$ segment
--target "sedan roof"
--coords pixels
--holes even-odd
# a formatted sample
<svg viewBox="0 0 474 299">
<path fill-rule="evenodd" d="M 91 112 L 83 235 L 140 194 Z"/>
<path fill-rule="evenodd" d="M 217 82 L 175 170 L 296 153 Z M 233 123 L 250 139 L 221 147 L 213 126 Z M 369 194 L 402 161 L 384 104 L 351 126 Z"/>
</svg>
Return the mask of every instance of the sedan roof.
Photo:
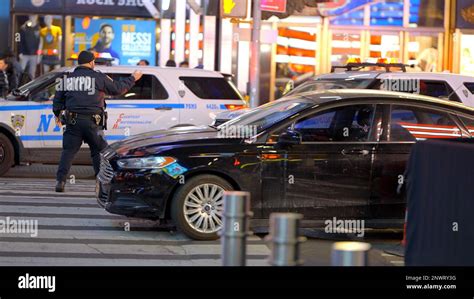
<svg viewBox="0 0 474 299">
<path fill-rule="evenodd" d="M 281 100 L 294 99 L 301 97 L 315 102 L 315 104 L 320 104 L 348 99 L 358 99 L 362 98 L 371 99 L 377 99 L 382 97 L 385 99 L 390 98 L 398 102 L 402 103 L 407 101 L 432 104 L 446 106 L 444 107 L 458 110 L 460 109 L 474 113 L 474 108 L 462 104 L 457 102 L 449 101 L 427 96 L 422 95 L 398 92 L 377 90 L 359 89 L 332 89 L 334 90 L 316 91 L 302 93 L 282 98 Z"/>
<path fill-rule="evenodd" d="M 463 80 L 471 83 L 474 77 L 446 72 L 396 72 L 374 71 L 343 71 L 341 72 L 337 72 L 318 75 L 309 80 L 312 81 L 324 80 L 337 79 L 356 79 L 356 80 L 384 78 L 397 77 L 409 78 L 418 79 L 432 79 L 447 80 L 447 78 L 454 78 L 458 80 Z"/>
</svg>

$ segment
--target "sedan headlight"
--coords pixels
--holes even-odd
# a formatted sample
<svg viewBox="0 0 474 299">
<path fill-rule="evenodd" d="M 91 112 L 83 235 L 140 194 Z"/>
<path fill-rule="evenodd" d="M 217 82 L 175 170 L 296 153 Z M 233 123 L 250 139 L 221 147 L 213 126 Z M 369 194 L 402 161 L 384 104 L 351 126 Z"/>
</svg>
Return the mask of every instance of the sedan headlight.
<svg viewBox="0 0 474 299">
<path fill-rule="evenodd" d="M 176 162 L 176 159 L 169 157 L 163 157 L 158 156 L 158 157 L 133 158 L 128 159 L 124 159 L 117 161 L 117 165 L 122 168 L 127 169 L 160 169 L 165 167 Z"/>
</svg>

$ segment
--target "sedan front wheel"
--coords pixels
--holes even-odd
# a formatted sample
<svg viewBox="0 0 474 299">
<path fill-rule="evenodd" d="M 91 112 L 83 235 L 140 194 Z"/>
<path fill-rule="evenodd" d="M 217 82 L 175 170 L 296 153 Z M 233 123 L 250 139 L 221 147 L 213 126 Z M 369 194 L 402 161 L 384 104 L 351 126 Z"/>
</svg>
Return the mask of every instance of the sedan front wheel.
<svg viewBox="0 0 474 299">
<path fill-rule="evenodd" d="M 192 178 L 179 188 L 173 198 L 171 210 L 173 220 L 177 227 L 188 236 L 194 239 L 201 240 L 213 240 L 218 239 L 218 232 L 222 227 L 223 219 L 223 198 L 224 192 L 233 190 L 233 186 L 225 180 L 217 176 L 211 175 L 201 175 Z"/>
</svg>

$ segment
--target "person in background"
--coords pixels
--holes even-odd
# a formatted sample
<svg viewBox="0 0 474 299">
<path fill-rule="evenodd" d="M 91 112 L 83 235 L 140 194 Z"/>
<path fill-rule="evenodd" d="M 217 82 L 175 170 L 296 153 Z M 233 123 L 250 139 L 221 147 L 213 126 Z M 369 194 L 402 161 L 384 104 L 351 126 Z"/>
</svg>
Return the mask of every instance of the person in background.
<svg viewBox="0 0 474 299">
<path fill-rule="evenodd" d="M 139 66 L 149 66 L 150 64 L 148 60 L 143 59 L 141 60 L 136 64 Z"/>
<path fill-rule="evenodd" d="M 29 82 L 30 81 L 24 82 L 22 82 L 22 78 L 23 72 L 24 72 L 20 63 L 17 59 L 14 53 L 10 50 L 9 50 L 5 53 L 4 57 L 6 58 L 7 62 L 7 64 L 13 68 L 18 79 L 18 87 Z M 27 75 L 28 75 L 28 73 L 24 74 Z"/>
<path fill-rule="evenodd" d="M 19 81 L 20 76 L 14 66 L 10 63 L 9 62 L 8 58 L 4 57 L 1 57 L 0 60 L 0 95 L 4 96 L 6 94 L 10 93 L 10 92 L 18 87 Z"/>
<path fill-rule="evenodd" d="M 175 67 L 177 66 L 175 61 L 173 60 L 168 60 L 166 63 L 166 67 Z"/>
<path fill-rule="evenodd" d="M 181 62 L 179 65 L 180 68 L 189 68 L 189 62 L 185 60 L 186 61 Z"/>
</svg>

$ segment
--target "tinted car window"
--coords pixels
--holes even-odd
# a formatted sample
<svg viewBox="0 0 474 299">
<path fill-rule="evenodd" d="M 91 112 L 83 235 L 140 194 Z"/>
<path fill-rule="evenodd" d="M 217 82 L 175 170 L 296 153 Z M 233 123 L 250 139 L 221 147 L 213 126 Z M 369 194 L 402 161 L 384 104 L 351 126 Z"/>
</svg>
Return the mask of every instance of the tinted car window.
<svg viewBox="0 0 474 299">
<path fill-rule="evenodd" d="M 448 98 L 448 96 L 451 101 L 461 102 L 457 95 L 449 85 L 444 81 L 434 81 L 420 80 L 420 88 L 419 92 L 421 95 L 425 95 L 440 98 L 438 97 L 443 97 Z"/>
<path fill-rule="evenodd" d="M 373 79 L 353 80 L 355 79 L 330 79 L 332 80 L 326 79 L 328 80 L 316 80 L 305 83 L 284 95 L 291 96 L 299 93 L 303 93 L 315 91 L 322 91 L 330 89 L 365 89 L 369 87 L 374 81 Z"/>
<path fill-rule="evenodd" d="M 168 94 L 166 90 L 156 77 L 153 75 L 148 75 L 144 74 L 141 79 L 137 81 L 133 87 L 126 93 L 120 96 L 115 96 L 111 99 L 124 100 L 152 100 L 150 99 L 159 100 L 163 100 L 168 99 Z M 126 78 L 130 76 L 129 74 L 107 74 L 114 80 L 118 80 L 122 78 Z"/>
<path fill-rule="evenodd" d="M 472 93 L 470 94 L 474 94 L 474 83 L 467 82 L 465 84 L 464 82 L 464 86 Z"/>
<path fill-rule="evenodd" d="M 392 107 L 390 125 L 389 140 L 394 141 L 413 141 L 434 138 L 456 138 L 461 137 L 461 133 L 458 127 L 446 113 L 423 108 L 396 105 Z"/>
<path fill-rule="evenodd" d="M 468 129 L 470 134 L 472 135 L 474 132 L 474 118 L 470 118 L 464 117 L 459 116 L 459 117 L 462 121 L 467 129 Z"/>
<path fill-rule="evenodd" d="M 374 107 L 371 105 L 356 105 L 352 106 L 348 106 L 335 108 L 303 119 L 296 122 L 293 129 L 301 133 L 303 142 L 338 141 L 367 141 L 370 135 L 374 112 Z"/>
<path fill-rule="evenodd" d="M 273 126 L 278 124 L 280 122 L 290 118 L 294 115 L 304 110 L 317 105 L 315 101 L 302 98 L 296 98 L 292 100 L 282 100 L 270 102 L 263 105 L 226 122 L 218 127 L 219 131 L 225 128 L 236 127 L 248 127 L 255 128 L 258 133 Z"/>
<path fill-rule="evenodd" d="M 241 98 L 238 92 L 226 78 L 194 77 L 180 77 L 180 79 L 188 89 L 192 91 L 196 96 L 202 99 L 219 100 L 225 99 L 232 100 L 240 100 Z"/>
</svg>

